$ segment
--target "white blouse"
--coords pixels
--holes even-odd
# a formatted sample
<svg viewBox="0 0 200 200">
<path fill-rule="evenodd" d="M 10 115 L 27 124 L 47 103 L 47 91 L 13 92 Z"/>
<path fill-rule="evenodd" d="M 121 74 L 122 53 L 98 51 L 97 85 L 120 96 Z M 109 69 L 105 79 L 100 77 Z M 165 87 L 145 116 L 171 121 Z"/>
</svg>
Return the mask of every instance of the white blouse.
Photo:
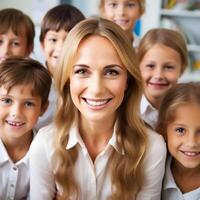
<svg viewBox="0 0 200 200">
<path fill-rule="evenodd" d="M 3 143 L 0 138 L 0 200 L 24 200 L 28 199 L 29 191 L 29 164 L 28 153 L 20 160 L 14 164 L 12 160 L 11 160 Z"/>
<path fill-rule="evenodd" d="M 92 161 L 76 127 L 72 127 L 69 134 L 69 140 L 66 148 L 69 149 L 76 145 L 78 152 L 78 157 L 75 164 L 74 173 L 76 181 L 79 185 L 80 191 L 79 197 L 71 196 L 69 200 L 106 200 L 111 193 L 111 187 L 112 185 L 109 172 L 106 166 L 111 152 L 113 148 L 119 153 L 124 153 L 119 151 L 116 141 L 116 133 L 114 132 L 105 149 L 96 158 L 94 164 Z M 54 198 L 56 191 L 56 183 L 54 179 L 54 171 L 52 165 L 52 157 L 54 153 L 53 138 L 54 128 L 52 124 L 43 128 L 39 131 L 30 148 L 30 196 L 31 200 L 51 200 Z M 144 167 L 145 177 L 144 184 L 136 199 L 137 200 L 159 200 L 160 198 L 161 188 L 165 165 L 166 151 L 165 143 L 162 137 L 154 132 L 149 130 L 148 136 L 149 142 L 149 147 L 147 150 L 144 160 Z"/>
</svg>

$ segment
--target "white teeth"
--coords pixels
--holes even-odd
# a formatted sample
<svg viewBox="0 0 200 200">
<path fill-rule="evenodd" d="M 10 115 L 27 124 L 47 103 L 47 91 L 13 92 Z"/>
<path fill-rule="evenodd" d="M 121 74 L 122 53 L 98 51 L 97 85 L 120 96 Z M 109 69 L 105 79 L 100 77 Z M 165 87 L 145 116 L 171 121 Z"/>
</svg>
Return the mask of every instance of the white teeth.
<svg viewBox="0 0 200 200">
<path fill-rule="evenodd" d="M 12 126 L 17 126 L 18 127 L 23 125 L 25 123 L 19 122 L 15 122 L 7 121 L 8 124 Z"/>
<path fill-rule="evenodd" d="M 185 155 L 190 156 L 195 156 L 199 154 L 199 152 L 183 152 Z"/>
<path fill-rule="evenodd" d="M 100 100 L 96 101 L 94 100 L 90 100 L 86 99 L 86 101 L 89 105 L 94 106 L 101 106 L 107 103 L 109 101 L 107 100 Z"/>
</svg>

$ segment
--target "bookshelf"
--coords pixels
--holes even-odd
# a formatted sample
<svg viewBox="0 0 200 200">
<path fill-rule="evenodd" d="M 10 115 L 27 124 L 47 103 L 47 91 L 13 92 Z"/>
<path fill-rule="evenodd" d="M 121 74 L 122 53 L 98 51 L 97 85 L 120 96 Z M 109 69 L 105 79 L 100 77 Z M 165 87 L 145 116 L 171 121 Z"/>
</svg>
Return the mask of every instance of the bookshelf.
<svg viewBox="0 0 200 200">
<path fill-rule="evenodd" d="M 152 28 L 160 27 L 174 29 L 179 31 L 183 34 L 186 39 L 189 53 L 189 64 L 188 68 L 180 80 L 182 82 L 196 81 L 200 81 L 200 36 L 199 32 L 200 22 L 200 5 L 197 1 L 189 0 L 182 1 L 178 0 L 156 0 L 152 6 L 152 0 L 146 0 L 146 12 L 143 17 L 142 32 L 142 36 L 147 31 Z"/>
</svg>

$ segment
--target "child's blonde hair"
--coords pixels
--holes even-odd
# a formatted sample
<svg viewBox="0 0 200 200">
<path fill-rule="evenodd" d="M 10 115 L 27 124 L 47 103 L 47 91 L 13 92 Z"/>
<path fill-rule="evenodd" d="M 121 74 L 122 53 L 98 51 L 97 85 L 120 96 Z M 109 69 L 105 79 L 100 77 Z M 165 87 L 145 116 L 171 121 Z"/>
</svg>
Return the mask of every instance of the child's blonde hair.
<svg viewBox="0 0 200 200">
<path fill-rule="evenodd" d="M 159 28 L 155 28 L 157 29 L 152 29 L 150 30 L 145 34 L 140 42 L 138 49 L 138 54 L 139 62 L 141 62 L 144 56 L 150 48 L 151 48 L 156 44 L 161 44 L 171 48 L 177 52 L 180 55 L 181 59 L 181 74 L 183 73 L 188 64 L 188 53 L 186 43 L 183 37 L 179 32 L 169 29 Z"/>
<path fill-rule="evenodd" d="M 145 11 L 145 0 L 137 0 L 137 1 L 139 5 L 140 13 L 141 16 Z M 104 7 L 105 0 L 100 0 L 99 5 L 99 10 L 101 11 Z"/>
<path fill-rule="evenodd" d="M 168 90 L 162 102 L 159 110 L 159 114 L 157 126 L 157 132 L 163 135 L 165 139 L 167 139 L 166 134 L 167 136 L 167 127 L 169 123 L 173 122 L 173 121 L 175 117 L 175 113 L 178 107 L 190 103 L 195 103 L 199 105 L 200 105 L 200 83 L 179 83 Z"/>
<path fill-rule="evenodd" d="M 117 52 L 122 62 L 128 73 L 128 80 L 126 93 L 123 101 L 118 110 L 117 142 L 120 148 L 124 150 L 125 154 L 123 155 L 118 153 L 113 150 L 112 154 L 109 159 L 108 165 L 111 173 L 111 177 L 113 192 L 109 199 L 113 200 L 130 199 L 136 196 L 142 186 L 144 172 L 142 162 L 147 146 L 147 139 L 146 130 L 143 122 L 140 118 L 139 107 L 142 91 L 142 81 L 138 65 L 137 58 L 129 40 L 124 36 L 124 32 L 115 24 L 107 20 L 101 19 L 87 19 L 76 25 L 69 33 L 65 41 L 60 59 L 60 61 L 55 79 L 59 95 L 57 112 L 55 120 L 57 130 L 55 137 L 56 156 L 54 162 L 58 164 L 56 172 L 56 180 L 63 190 L 63 195 L 61 199 L 66 199 L 73 192 L 78 192 L 78 184 L 75 180 L 73 174 L 73 168 L 77 158 L 77 151 L 76 147 L 68 150 L 65 148 L 68 142 L 69 132 L 70 128 L 75 120 L 75 117 L 78 111 L 72 101 L 70 94 L 70 74 L 75 61 L 80 43 L 87 38 L 94 35 L 104 37 L 110 41 Z"/>
</svg>

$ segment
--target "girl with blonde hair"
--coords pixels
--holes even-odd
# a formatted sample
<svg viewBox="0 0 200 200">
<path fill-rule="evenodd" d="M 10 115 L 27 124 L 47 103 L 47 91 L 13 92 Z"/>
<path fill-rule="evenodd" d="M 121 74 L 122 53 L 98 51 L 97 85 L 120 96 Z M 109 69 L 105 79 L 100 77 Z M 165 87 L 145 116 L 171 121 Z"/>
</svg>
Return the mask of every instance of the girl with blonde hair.
<svg viewBox="0 0 200 200">
<path fill-rule="evenodd" d="M 162 197 L 163 200 L 176 200 L 180 199 L 195 200 L 199 200 L 200 196 L 200 120 L 200 83 L 181 83 L 173 87 L 168 91 L 161 104 L 159 114 L 159 118 L 157 126 L 157 131 L 164 136 L 166 140 L 168 148 L 169 154 L 167 161 L 166 167 L 166 171 L 164 180 L 163 184 Z"/>
<path fill-rule="evenodd" d="M 157 29 L 152 29 L 147 32 L 142 39 L 138 48 L 139 67 L 141 72 L 144 91 L 140 107 L 142 117 L 146 123 L 155 129 L 156 124 L 158 119 L 158 110 L 163 97 L 168 90 L 173 86 L 177 84 L 179 78 L 180 78 L 188 64 L 188 55 L 186 43 L 182 35 L 178 32 L 174 30 L 167 29 L 161 28 L 155 28 Z"/>
<path fill-rule="evenodd" d="M 54 123 L 40 130 L 31 147 L 30 159 L 31 173 L 30 195 L 31 199 L 54 199 L 56 197 L 60 199 L 81 200 L 127 200 L 131 199 L 142 200 L 156 200 L 160 198 L 161 184 L 164 173 L 164 169 L 166 154 L 166 149 L 163 137 L 153 132 L 154 131 L 147 130 L 143 122 L 140 118 L 139 107 L 140 99 L 142 90 L 141 85 L 141 78 L 135 53 L 128 39 L 124 34 L 122 29 L 110 21 L 101 19 L 87 19 L 76 25 L 69 33 L 65 41 L 59 64 L 55 78 L 57 87 L 59 94 L 59 98 L 56 116 Z"/>
</svg>

